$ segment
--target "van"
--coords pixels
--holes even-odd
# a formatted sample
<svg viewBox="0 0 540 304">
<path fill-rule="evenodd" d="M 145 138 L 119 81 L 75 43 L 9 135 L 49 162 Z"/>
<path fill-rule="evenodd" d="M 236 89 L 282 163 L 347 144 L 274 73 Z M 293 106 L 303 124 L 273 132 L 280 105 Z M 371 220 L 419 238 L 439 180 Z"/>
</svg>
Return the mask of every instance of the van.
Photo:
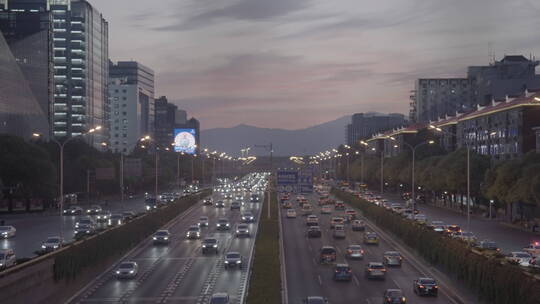
<svg viewBox="0 0 540 304">
<path fill-rule="evenodd" d="M 14 266 L 16 263 L 16 257 L 14 251 L 11 249 L 4 249 L 0 250 L 0 269 L 6 269 L 6 268 Z"/>
</svg>

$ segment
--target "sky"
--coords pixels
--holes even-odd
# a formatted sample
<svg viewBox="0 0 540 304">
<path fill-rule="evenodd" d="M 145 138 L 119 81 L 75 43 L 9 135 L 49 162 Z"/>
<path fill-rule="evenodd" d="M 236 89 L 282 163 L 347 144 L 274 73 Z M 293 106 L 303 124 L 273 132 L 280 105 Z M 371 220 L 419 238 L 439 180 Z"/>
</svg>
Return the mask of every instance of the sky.
<svg viewBox="0 0 540 304">
<path fill-rule="evenodd" d="M 298 129 L 314 125 L 354 113 L 371 111 L 409 113 L 410 94 L 416 78 L 437 77 L 465 77 L 467 65 L 487 65 L 493 53 L 498 60 L 506 54 L 540 55 L 540 0 L 384 0 L 378 1 L 354 0 L 89 0 L 109 21 L 109 55 L 113 61 L 134 60 L 152 68 L 156 74 L 156 96 L 164 96 L 201 121 L 201 128 L 230 127 L 241 124 L 272 128 Z"/>
</svg>

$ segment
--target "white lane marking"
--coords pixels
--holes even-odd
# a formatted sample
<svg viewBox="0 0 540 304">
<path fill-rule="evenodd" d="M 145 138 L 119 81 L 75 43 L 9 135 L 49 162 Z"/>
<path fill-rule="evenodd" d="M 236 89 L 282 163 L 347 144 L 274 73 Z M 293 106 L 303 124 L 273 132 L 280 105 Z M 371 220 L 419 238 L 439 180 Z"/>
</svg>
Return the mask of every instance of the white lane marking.
<svg viewBox="0 0 540 304">
<path fill-rule="evenodd" d="M 401 289 L 401 288 L 395 279 L 392 279 L 392 280 L 396 286 L 400 289 Z"/>
<path fill-rule="evenodd" d="M 354 281 L 357 286 L 360 286 L 360 283 L 356 275 L 353 276 Z"/>
<path fill-rule="evenodd" d="M 323 284 L 322 283 L 322 279 L 320 275 L 318 275 L 318 280 L 320 285 L 322 286 Z"/>
</svg>

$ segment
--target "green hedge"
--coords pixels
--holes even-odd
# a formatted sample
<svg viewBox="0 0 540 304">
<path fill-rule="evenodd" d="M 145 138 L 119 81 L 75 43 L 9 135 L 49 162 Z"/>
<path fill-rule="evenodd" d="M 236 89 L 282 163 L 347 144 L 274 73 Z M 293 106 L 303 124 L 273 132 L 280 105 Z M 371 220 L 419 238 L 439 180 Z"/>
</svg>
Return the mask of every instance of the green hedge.
<svg viewBox="0 0 540 304">
<path fill-rule="evenodd" d="M 94 266 L 99 265 L 112 257 L 116 257 L 126 253 L 165 224 L 195 204 L 201 198 L 208 195 L 210 190 L 206 190 L 194 196 L 182 198 L 145 216 L 139 217 L 115 229 L 110 230 L 75 244 L 61 251 L 56 254 L 53 268 L 55 280 L 60 280 L 64 279 L 69 280 L 75 279 L 84 269 Z"/>
<path fill-rule="evenodd" d="M 432 264 L 442 267 L 446 272 L 455 276 L 459 280 L 463 282 L 479 295 L 480 299 L 488 303 L 501 304 L 515 303 L 526 304 L 540 304 L 540 281 L 535 279 L 518 266 L 502 263 L 500 259 L 492 258 L 474 253 L 464 242 L 446 237 L 433 231 L 424 225 L 420 225 L 407 220 L 400 216 L 350 194 L 333 188 L 331 192 L 340 199 L 348 202 L 353 206 L 360 209 L 366 217 L 375 222 L 376 225 L 390 232 L 401 239 L 406 244 L 415 250 Z"/>
<path fill-rule="evenodd" d="M 271 202 L 271 218 L 267 219 L 268 199 L 265 195 L 259 226 L 259 229 L 256 240 L 255 246 L 254 261 L 252 267 L 252 272 L 250 280 L 247 301 L 248 304 L 278 304 L 282 302 L 281 293 L 281 275 L 280 260 L 278 207 L 277 198 L 277 194 L 273 191 Z"/>
</svg>

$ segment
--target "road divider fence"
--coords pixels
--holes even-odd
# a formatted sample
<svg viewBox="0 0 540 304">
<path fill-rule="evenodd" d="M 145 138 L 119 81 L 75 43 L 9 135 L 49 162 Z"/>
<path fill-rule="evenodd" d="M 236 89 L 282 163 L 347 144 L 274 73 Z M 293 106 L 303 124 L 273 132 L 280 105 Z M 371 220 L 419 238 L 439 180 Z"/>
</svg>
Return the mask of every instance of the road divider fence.
<svg viewBox="0 0 540 304">
<path fill-rule="evenodd" d="M 415 223 L 381 207 L 334 187 L 331 192 L 339 199 L 347 202 L 352 206 L 361 210 L 363 214 L 381 228 L 386 230 L 396 236 L 430 263 L 440 267 L 446 272 L 454 276 L 457 280 L 462 281 L 472 290 L 477 293 L 480 299 L 486 303 L 501 304 L 513 303 L 530 304 L 538 304 L 540 297 L 540 279 L 533 274 L 527 272 L 519 266 L 508 263 L 502 258 L 480 254 L 476 252 L 464 242 L 446 237 L 434 231 L 425 225 Z"/>
</svg>

